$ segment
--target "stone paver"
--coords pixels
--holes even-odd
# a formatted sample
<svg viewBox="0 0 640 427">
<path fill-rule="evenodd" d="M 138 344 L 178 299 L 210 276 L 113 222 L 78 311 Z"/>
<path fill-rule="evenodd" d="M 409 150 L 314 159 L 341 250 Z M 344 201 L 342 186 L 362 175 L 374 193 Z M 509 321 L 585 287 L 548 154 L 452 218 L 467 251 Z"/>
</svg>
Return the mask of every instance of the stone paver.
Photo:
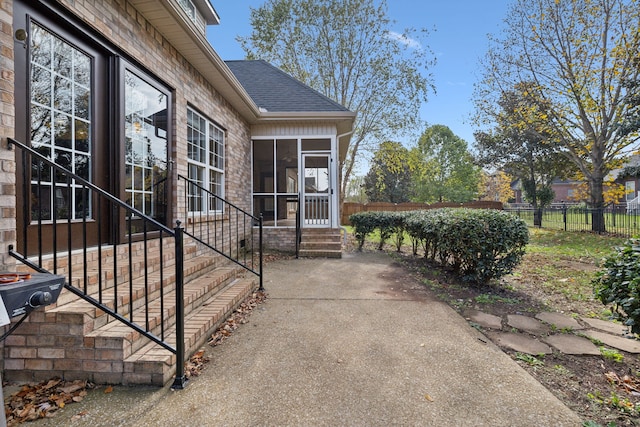
<svg viewBox="0 0 640 427">
<path fill-rule="evenodd" d="M 551 348 L 546 344 L 530 337 L 515 333 L 491 333 L 490 336 L 500 345 L 522 353 L 533 355 L 542 354 L 551 354 L 552 352 Z"/>
<path fill-rule="evenodd" d="M 626 352 L 636 354 L 640 354 L 640 341 L 633 339 L 625 338 L 621 336 L 615 336 L 608 333 L 592 330 L 586 330 L 584 334 L 592 338 L 594 338 L 602 342 L 607 345 Z"/>
<path fill-rule="evenodd" d="M 584 328 L 577 320 L 566 315 L 560 313 L 550 312 L 541 312 L 536 315 L 535 318 L 544 322 L 550 325 L 554 325 L 558 329 L 563 329 L 580 330 Z"/>
<path fill-rule="evenodd" d="M 545 338 L 544 341 L 562 353 L 576 355 L 600 355 L 599 349 L 588 339 L 571 334 L 557 334 Z"/>
<path fill-rule="evenodd" d="M 538 335 L 539 334 L 546 334 L 550 332 L 550 328 L 548 327 L 540 321 L 531 317 L 526 316 L 522 315 L 507 315 L 507 324 L 511 327 L 523 331 Z"/>
<path fill-rule="evenodd" d="M 620 336 L 624 335 L 627 331 L 627 327 L 621 324 L 610 321 L 606 321 L 598 319 L 586 318 L 584 317 L 580 319 L 593 328 L 610 333 L 616 335 Z"/>
<path fill-rule="evenodd" d="M 502 319 L 498 316 L 493 315 L 476 310 L 469 310 L 464 313 L 466 318 L 470 321 L 479 324 L 480 326 L 492 329 L 501 330 L 502 328 Z"/>
<path fill-rule="evenodd" d="M 569 329 L 578 331 L 588 337 L 598 340 L 608 346 L 626 352 L 634 354 L 640 354 L 640 340 L 630 338 L 626 336 L 627 328 L 619 323 L 589 318 L 580 318 L 593 329 L 585 330 L 583 326 L 574 319 L 561 313 L 541 312 L 534 317 L 514 314 L 506 315 L 507 325 L 512 328 L 534 335 L 539 339 L 515 332 L 507 333 L 496 333 L 489 331 L 486 335 L 500 345 L 516 351 L 533 355 L 542 353 L 547 354 L 552 353 L 551 346 L 561 353 L 577 355 L 600 355 L 600 350 L 589 339 L 569 333 L 556 333 L 563 329 Z M 468 310 L 464 313 L 468 321 L 474 322 L 488 329 L 501 330 L 501 318 L 478 310 Z M 551 329 L 547 324 L 554 325 Z"/>
</svg>

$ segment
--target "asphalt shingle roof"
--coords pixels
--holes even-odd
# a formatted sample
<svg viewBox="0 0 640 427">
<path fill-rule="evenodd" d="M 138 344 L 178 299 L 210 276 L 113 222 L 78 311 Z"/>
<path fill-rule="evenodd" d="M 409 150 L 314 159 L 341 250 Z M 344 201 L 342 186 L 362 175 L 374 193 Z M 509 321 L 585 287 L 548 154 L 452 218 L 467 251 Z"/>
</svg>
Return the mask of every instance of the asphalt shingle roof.
<svg viewBox="0 0 640 427">
<path fill-rule="evenodd" d="M 269 112 L 337 112 L 349 110 L 270 64 L 263 60 L 234 60 L 225 62 L 238 80 L 256 104 Z"/>
</svg>

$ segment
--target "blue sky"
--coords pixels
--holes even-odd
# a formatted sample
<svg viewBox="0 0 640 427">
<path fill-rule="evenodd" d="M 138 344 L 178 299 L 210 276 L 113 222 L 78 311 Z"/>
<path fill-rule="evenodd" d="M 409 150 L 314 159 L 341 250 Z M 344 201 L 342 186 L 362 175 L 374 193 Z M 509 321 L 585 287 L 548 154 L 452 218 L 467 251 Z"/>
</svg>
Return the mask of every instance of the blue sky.
<svg viewBox="0 0 640 427">
<path fill-rule="evenodd" d="M 473 127 L 469 117 L 473 112 L 472 96 L 474 82 L 479 79 L 478 62 L 488 47 L 487 33 L 497 34 L 502 26 L 510 0 L 388 0 L 388 16 L 397 22 L 392 30 L 400 32 L 407 27 L 430 29 L 430 33 L 426 41 L 437 58 L 437 64 L 431 69 L 437 93 L 429 95 L 429 100 L 421 109 L 421 118 L 431 124 L 442 124 L 448 126 L 457 135 L 467 141 L 470 146 L 473 142 Z M 207 34 L 209 41 L 223 60 L 244 59 L 244 53 L 235 39 L 237 35 L 248 36 L 251 32 L 250 21 L 250 7 L 256 8 L 263 4 L 265 0 L 212 0 L 213 5 L 220 17 L 221 25 L 209 27 Z"/>
</svg>

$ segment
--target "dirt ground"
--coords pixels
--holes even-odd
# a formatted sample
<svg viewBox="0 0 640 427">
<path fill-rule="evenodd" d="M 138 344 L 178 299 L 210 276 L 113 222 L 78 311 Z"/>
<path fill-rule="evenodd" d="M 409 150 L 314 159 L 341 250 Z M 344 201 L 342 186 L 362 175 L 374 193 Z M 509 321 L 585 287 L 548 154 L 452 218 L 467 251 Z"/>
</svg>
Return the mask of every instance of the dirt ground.
<svg viewBox="0 0 640 427">
<path fill-rule="evenodd" d="M 590 294 L 584 295 L 565 291 L 571 286 L 571 276 L 595 271 L 597 267 L 592 261 L 579 259 L 550 257 L 538 254 L 526 255 L 516 271 L 496 284 L 478 287 L 463 285 L 449 273 L 419 257 L 404 252 L 398 253 L 388 246 L 389 254 L 400 261 L 415 278 L 423 282 L 437 297 L 446 302 L 462 314 L 465 310 L 474 309 L 502 317 L 511 314 L 533 315 L 541 311 L 556 311 L 572 316 L 598 317 L 606 308 Z M 622 359 L 616 361 L 613 357 L 595 356 L 574 356 L 555 352 L 544 357 L 530 358 L 503 348 L 513 358 L 584 420 L 586 426 L 640 426 L 640 361 L 639 356 L 620 352 Z M 561 279 L 563 286 L 552 286 L 536 273 L 540 266 L 550 265 L 564 272 L 569 279 Z M 364 250 L 376 250 L 375 245 L 371 244 Z"/>
</svg>

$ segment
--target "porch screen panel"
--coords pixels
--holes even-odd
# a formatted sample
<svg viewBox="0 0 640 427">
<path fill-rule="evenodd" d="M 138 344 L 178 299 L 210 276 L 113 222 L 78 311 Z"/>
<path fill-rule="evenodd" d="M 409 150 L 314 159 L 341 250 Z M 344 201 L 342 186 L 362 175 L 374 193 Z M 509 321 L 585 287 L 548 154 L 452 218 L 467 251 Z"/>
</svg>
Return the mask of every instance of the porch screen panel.
<svg viewBox="0 0 640 427">
<path fill-rule="evenodd" d="M 31 72 L 30 79 L 30 141 L 34 149 L 76 175 L 89 180 L 91 176 L 92 142 L 91 138 L 92 72 L 92 57 L 73 46 L 33 21 L 30 27 L 30 46 L 29 56 Z M 60 173 L 52 174 L 52 169 L 34 161 L 31 170 L 31 220 L 51 220 L 55 217 L 59 219 L 78 219 L 92 217 L 91 200 L 87 191 L 83 191 L 81 186 L 71 179 L 69 191 L 66 174 Z"/>
<path fill-rule="evenodd" d="M 275 146 L 273 140 L 253 140 L 253 197 L 254 215 L 258 216 L 262 214 L 266 225 L 274 225 L 275 217 L 275 194 L 274 196 L 275 187 L 274 150 Z"/>
</svg>

